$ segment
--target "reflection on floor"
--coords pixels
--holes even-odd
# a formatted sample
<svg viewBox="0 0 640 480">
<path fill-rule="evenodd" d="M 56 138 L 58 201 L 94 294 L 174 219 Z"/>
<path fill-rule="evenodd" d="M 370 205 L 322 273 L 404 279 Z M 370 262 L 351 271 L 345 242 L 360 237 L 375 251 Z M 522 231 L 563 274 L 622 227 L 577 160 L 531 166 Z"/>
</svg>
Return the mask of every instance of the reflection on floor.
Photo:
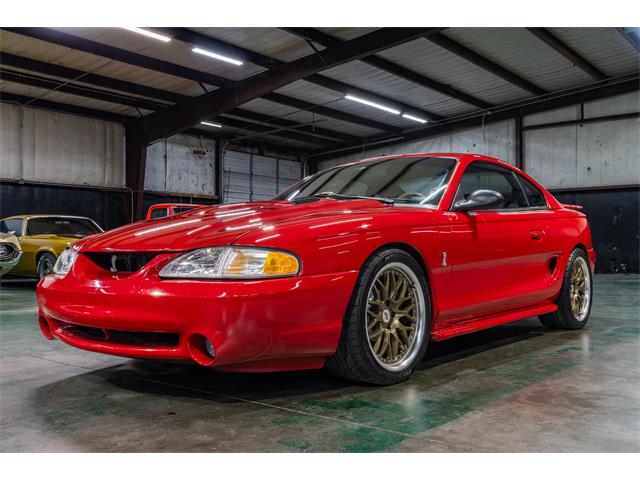
<svg viewBox="0 0 640 480">
<path fill-rule="evenodd" d="M 583 331 L 561 332 L 547 330 L 531 319 L 432 345 L 423 363 L 407 383 L 383 388 L 364 387 L 337 380 L 324 371 L 253 375 L 219 373 L 199 367 L 128 360 L 77 350 L 58 342 L 46 342 L 37 328 L 34 285 L 3 283 L 0 289 L 0 338 L 1 372 L 0 395 L 0 451 L 78 451 L 327 452 L 574 451 L 640 451 L 640 307 L 639 298 L 640 276 L 596 276 L 595 301 L 590 325 Z"/>
</svg>

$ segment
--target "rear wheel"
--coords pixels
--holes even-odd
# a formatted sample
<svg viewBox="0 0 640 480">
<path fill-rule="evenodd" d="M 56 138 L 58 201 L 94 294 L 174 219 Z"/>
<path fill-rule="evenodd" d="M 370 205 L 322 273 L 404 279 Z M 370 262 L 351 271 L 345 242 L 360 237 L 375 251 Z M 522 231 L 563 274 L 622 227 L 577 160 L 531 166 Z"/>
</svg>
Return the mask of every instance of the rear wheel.
<svg viewBox="0 0 640 480">
<path fill-rule="evenodd" d="M 342 334 L 337 351 L 327 362 L 327 366 L 334 374 L 348 379 L 372 384 L 387 385 L 402 381 L 410 376 L 415 366 L 423 357 L 427 347 L 430 313 L 430 305 L 424 272 L 412 256 L 401 250 L 381 251 L 368 260 L 362 269 L 345 316 Z"/>
<path fill-rule="evenodd" d="M 549 328 L 558 329 L 581 329 L 588 323 L 592 302 L 592 277 L 587 254 L 582 249 L 578 248 L 571 253 L 563 278 L 563 283 L 561 291 L 556 302 L 558 307 L 558 311 L 543 315 L 539 317 L 542 324 Z"/>
<path fill-rule="evenodd" d="M 37 264 L 37 276 L 38 280 L 45 276 L 53 273 L 53 268 L 55 264 L 56 260 L 55 256 L 49 253 L 44 253 L 39 256 Z"/>
</svg>

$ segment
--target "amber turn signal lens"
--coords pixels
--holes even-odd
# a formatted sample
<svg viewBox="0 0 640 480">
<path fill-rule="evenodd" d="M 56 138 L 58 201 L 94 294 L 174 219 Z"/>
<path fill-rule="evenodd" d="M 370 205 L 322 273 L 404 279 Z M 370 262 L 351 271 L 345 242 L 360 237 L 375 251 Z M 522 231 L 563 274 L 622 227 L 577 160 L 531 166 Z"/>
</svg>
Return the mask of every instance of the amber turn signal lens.
<svg viewBox="0 0 640 480">
<path fill-rule="evenodd" d="M 264 264 L 264 273 L 270 275 L 286 275 L 295 274 L 298 272 L 299 266 L 297 259 L 292 255 L 281 252 L 269 252 Z"/>
</svg>

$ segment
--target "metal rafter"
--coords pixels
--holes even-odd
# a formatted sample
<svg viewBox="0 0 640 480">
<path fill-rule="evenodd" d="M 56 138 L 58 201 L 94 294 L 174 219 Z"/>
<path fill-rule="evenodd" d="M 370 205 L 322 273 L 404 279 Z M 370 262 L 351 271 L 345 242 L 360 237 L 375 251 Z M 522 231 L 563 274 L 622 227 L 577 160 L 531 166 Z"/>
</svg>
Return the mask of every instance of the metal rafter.
<svg viewBox="0 0 640 480">
<path fill-rule="evenodd" d="M 268 71 L 261 73 L 240 81 L 231 87 L 224 87 L 209 93 L 191 99 L 145 117 L 144 121 L 129 124 L 130 139 L 140 144 L 147 144 L 157 139 L 175 134 L 196 124 L 202 119 L 227 112 L 248 101 L 261 97 L 295 81 L 312 75 L 320 71 L 370 55 L 374 53 L 417 38 L 425 34 L 428 29 L 422 28 L 385 28 L 360 37 L 335 47 L 328 48 L 323 51 L 323 58 L 313 54 Z"/>
<path fill-rule="evenodd" d="M 3 80 L 55 91 L 137 108 L 153 111 L 159 111 L 168 107 L 168 105 L 138 98 L 104 91 L 88 87 L 62 83 L 57 80 L 40 77 L 30 74 L 13 71 L 0 67 L 0 75 Z M 336 142 L 323 137 L 306 133 L 291 131 L 297 129 L 299 124 L 295 122 L 286 122 L 285 126 L 280 122 L 280 127 L 288 127 L 286 134 L 273 134 L 284 138 L 326 147 L 336 146 Z M 258 125 L 254 123 L 225 117 L 223 121 L 214 117 L 213 121 L 219 121 L 227 126 L 260 133 L 268 130 L 262 125 Z M 129 120 L 135 117 L 123 117 Z"/>
<path fill-rule="evenodd" d="M 494 75 L 524 90 L 536 95 L 541 95 L 547 93 L 545 90 L 483 56 L 444 35 L 439 33 L 424 37 L 431 41 L 437 45 L 481 68 Z"/>
<path fill-rule="evenodd" d="M 234 81 L 219 76 L 186 67 L 118 48 L 66 33 L 48 28 L 14 28 L 2 27 L 3 30 L 63 46 L 69 48 L 100 56 L 131 65 L 144 68 L 214 86 L 227 86 L 232 85 Z"/>
<path fill-rule="evenodd" d="M 404 67 L 377 55 L 373 55 L 361 59 L 362 62 L 420 86 L 437 92 L 460 101 L 482 108 L 489 108 L 491 104 L 473 96 L 465 93 L 455 88 L 427 77 L 419 73 Z M 313 28 L 284 28 L 280 28 L 287 32 L 326 47 L 332 45 L 342 43 L 343 41 Z M 434 29 L 434 33 L 443 28 Z"/>
<path fill-rule="evenodd" d="M 302 110 L 312 112 L 346 122 L 359 124 L 373 129 L 391 132 L 401 132 L 401 128 L 393 126 L 374 120 L 362 117 L 346 112 L 321 105 L 318 105 L 308 101 L 285 95 L 275 92 L 273 92 L 260 97 L 267 100 Z"/>
<path fill-rule="evenodd" d="M 115 122 L 122 123 L 130 117 L 111 112 L 58 102 L 41 99 L 33 99 L 32 97 L 0 91 L 0 101 L 22 105 L 29 103 L 29 107 L 40 108 L 77 115 Z"/>
<path fill-rule="evenodd" d="M 126 95 L 99 90 L 91 87 L 75 85 L 56 80 L 39 77 L 33 74 L 14 71 L 6 68 L 0 67 L 0 77 L 5 81 L 28 85 L 48 90 L 51 90 L 103 101 L 116 104 L 130 106 L 136 108 L 154 111 L 166 107 L 167 105 L 152 101 Z"/>
<path fill-rule="evenodd" d="M 93 41 L 47 28 L 3 28 L 7 31 L 92 54 L 98 55 L 135 66 L 210 85 L 217 86 L 235 84 L 231 80 L 155 59 L 123 50 L 118 49 Z M 371 122 L 367 118 L 356 115 L 341 115 L 340 111 L 329 109 L 323 109 L 323 115 L 329 117 L 346 121 L 350 123 L 377 129 L 382 131 L 393 132 L 399 130 L 392 126 L 379 122 Z M 289 105 L 296 102 L 296 98 L 281 95 L 278 103 Z M 101 86 L 112 88 L 102 82 L 105 77 L 93 74 L 90 78 Z M 262 63 L 269 63 L 268 57 L 262 57 Z M 252 60 L 258 62 L 260 58 L 252 58 Z M 205 39 L 211 37 L 201 36 Z M 316 112 L 321 112 L 319 107 Z M 350 120 L 344 120 L 347 116 Z M 245 53 L 249 51 L 242 49 Z M 214 45 L 209 45 L 211 49 Z"/>
<path fill-rule="evenodd" d="M 418 129 L 408 130 L 398 136 L 375 136 L 371 137 L 364 142 L 350 147 L 343 147 L 330 152 L 323 151 L 313 155 L 315 162 L 322 159 L 333 158 L 339 155 L 345 155 L 351 152 L 361 151 L 364 146 L 380 146 L 389 145 L 427 138 L 447 132 L 474 127 L 485 124 L 553 109 L 588 101 L 640 90 L 640 77 L 637 73 L 621 78 L 609 79 L 593 84 L 559 92 L 552 93 L 536 98 L 528 99 L 502 106 L 497 106 L 490 112 L 472 113 L 465 117 Z"/>
<path fill-rule="evenodd" d="M 297 122 L 261 113 L 239 108 L 227 112 L 231 115 L 237 116 L 246 119 L 265 124 L 269 124 L 279 126 L 291 126 L 299 124 Z M 322 137 L 351 143 L 361 141 L 360 137 L 328 129 L 314 125 L 307 125 L 297 128 L 301 132 Z"/>
<path fill-rule="evenodd" d="M 607 76 L 584 58 L 576 52 L 545 28 L 533 27 L 526 29 L 531 33 L 537 37 L 582 70 L 597 80 L 604 80 Z"/>
<path fill-rule="evenodd" d="M 130 82 L 90 73 L 79 70 L 34 60 L 19 56 L 0 52 L 0 64 L 46 75 L 62 78 L 73 83 L 80 82 L 119 91 L 174 103 L 186 100 L 190 97 L 172 92 L 151 87 L 140 85 Z M 324 128 L 306 126 L 299 129 L 313 135 L 354 143 L 358 141 L 359 137 Z M 245 115 L 239 115 L 253 120 L 257 120 L 255 112 L 243 111 L 253 114 L 253 117 Z"/>
<path fill-rule="evenodd" d="M 166 34 L 178 40 L 207 49 L 264 67 L 268 69 L 272 69 L 286 65 L 286 62 L 213 38 L 185 28 L 155 28 L 153 29 Z M 422 109 L 388 97 L 319 74 L 315 74 L 303 79 L 309 82 L 339 93 L 343 95 L 352 94 L 390 105 L 415 116 L 427 117 L 432 120 L 440 120 L 442 117 Z M 433 28 L 434 32 L 441 29 Z M 322 59 L 322 51 L 320 55 Z"/>
</svg>

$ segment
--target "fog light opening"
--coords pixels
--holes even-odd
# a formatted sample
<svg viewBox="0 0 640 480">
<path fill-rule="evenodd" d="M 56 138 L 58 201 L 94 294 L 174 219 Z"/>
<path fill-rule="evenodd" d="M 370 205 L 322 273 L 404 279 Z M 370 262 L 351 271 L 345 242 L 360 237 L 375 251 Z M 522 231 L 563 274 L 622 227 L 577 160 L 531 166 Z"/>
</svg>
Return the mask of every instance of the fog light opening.
<svg viewBox="0 0 640 480">
<path fill-rule="evenodd" d="M 51 332 L 51 329 L 44 315 L 39 315 L 39 325 L 42 333 L 46 338 L 50 340 L 54 338 Z"/>
<path fill-rule="evenodd" d="M 189 353 L 193 360 L 197 363 L 204 366 L 211 366 L 214 362 L 216 353 L 215 348 L 210 340 L 199 334 L 194 334 L 189 338 L 188 347 Z"/>
</svg>

